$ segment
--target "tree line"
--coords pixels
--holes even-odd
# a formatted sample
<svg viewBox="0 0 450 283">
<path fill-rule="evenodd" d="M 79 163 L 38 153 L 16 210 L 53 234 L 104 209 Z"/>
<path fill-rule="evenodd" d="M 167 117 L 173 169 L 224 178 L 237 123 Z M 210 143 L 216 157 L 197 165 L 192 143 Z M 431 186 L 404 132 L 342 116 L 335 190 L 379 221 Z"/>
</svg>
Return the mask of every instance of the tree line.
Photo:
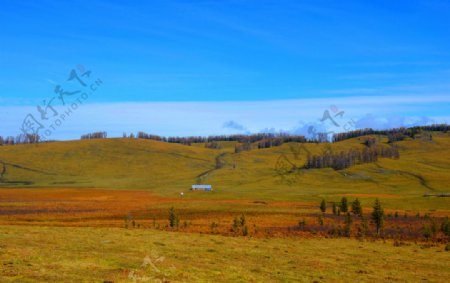
<svg viewBox="0 0 450 283">
<path fill-rule="evenodd" d="M 268 147 L 275 144 L 279 145 L 286 142 L 305 142 L 307 141 L 305 137 L 300 135 L 291 135 L 283 133 L 276 134 L 268 133 L 260 133 L 248 135 L 219 135 L 203 137 L 204 136 L 199 136 L 177 137 L 179 136 L 164 137 L 156 135 L 148 134 L 144 132 L 139 132 L 136 136 L 131 133 L 128 137 L 125 133 L 123 137 L 124 137 L 148 139 L 167 142 L 172 143 L 178 143 L 187 145 L 191 145 L 193 143 L 210 143 L 213 148 L 217 146 L 213 142 L 226 141 L 235 141 L 241 143 L 252 143 L 259 142 L 262 144 L 258 147 L 263 148 Z"/>
<path fill-rule="evenodd" d="M 7 145 L 26 144 L 38 143 L 42 141 L 41 140 L 40 136 L 37 134 L 20 134 L 15 137 L 11 136 L 4 137 L 0 136 L 0 145 Z"/>
<path fill-rule="evenodd" d="M 178 136 L 166 137 L 139 132 L 137 135 L 131 134 L 128 136 L 124 133 L 124 137 L 149 139 L 172 143 L 177 143 L 185 145 L 190 145 L 194 143 L 206 143 L 205 147 L 218 149 L 221 146 L 216 143 L 222 141 L 234 141 L 241 144 L 235 146 L 235 152 L 239 152 L 252 149 L 250 144 L 257 143 L 255 147 L 259 149 L 268 148 L 281 145 L 288 142 L 307 143 L 318 143 L 329 142 L 327 133 L 316 133 L 317 137 L 313 139 L 308 139 L 302 135 L 293 135 L 286 133 L 261 133 L 246 135 L 242 134 L 230 135 L 197 136 L 179 137 Z M 392 143 L 403 140 L 407 137 L 414 138 L 419 134 L 422 136 L 427 134 L 427 138 L 431 140 L 431 135 L 425 131 L 436 131 L 447 132 L 450 126 L 446 124 L 436 124 L 427 126 L 418 126 L 407 128 L 398 128 L 383 130 L 363 129 L 341 133 L 337 133 L 333 135 L 332 142 L 340 141 L 367 135 L 384 135 L 388 137 L 388 143 Z"/>
<path fill-rule="evenodd" d="M 98 131 L 100 132 L 95 132 L 82 135 L 80 139 L 82 140 L 91 139 L 103 139 L 107 138 L 107 132 L 103 131 Z"/>
<path fill-rule="evenodd" d="M 356 149 L 351 149 L 347 151 L 342 151 L 338 153 L 334 153 L 329 150 L 325 151 L 321 154 L 315 155 L 308 155 L 307 160 L 304 166 L 305 169 L 320 168 L 332 168 L 336 170 L 340 170 L 359 164 L 375 162 L 377 161 L 379 157 L 385 158 L 389 158 L 398 159 L 400 156 L 397 146 L 390 145 L 392 146 L 374 146 L 366 147 L 360 150 Z"/>
<path fill-rule="evenodd" d="M 335 142 L 349 139 L 362 136 L 369 135 L 384 135 L 388 137 L 389 142 L 393 142 L 402 140 L 408 137 L 415 139 L 417 134 L 421 134 L 427 131 L 438 131 L 446 133 L 450 127 L 448 124 L 435 124 L 427 126 L 417 126 L 408 128 L 404 128 L 404 127 L 385 130 L 374 130 L 370 128 L 365 129 L 361 129 L 347 132 L 339 133 L 334 134 L 332 139 L 334 143 Z"/>
<path fill-rule="evenodd" d="M 292 142 L 305 143 L 309 142 L 314 143 L 328 142 L 327 133 L 317 133 L 318 138 L 312 139 L 308 139 L 302 135 L 293 135 L 286 133 L 260 133 L 247 135 L 243 134 L 229 135 L 198 136 L 178 137 L 180 136 L 164 137 L 146 133 L 141 131 L 136 134 L 123 134 L 123 138 L 137 138 L 189 145 L 193 143 L 210 143 L 205 147 L 214 148 L 220 148 L 215 142 L 224 141 L 235 141 L 242 145 L 237 145 L 235 151 L 238 152 L 252 148 L 248 144 L 257 143 L 256 148 L 267 148 L 275 146 L 279 146 L 285 143 Z M 388 137 L 388 142 L 391 143 L 402 140 L 408 137 L 415 138 L 419 133 L 423 138 L 425 135 L 428 140 L 432 139 L 431 134 L 426 131 L 440 131 L 446 133 L 449 129 L 449 125 L 445 124 L 437 124 L 428 126 L 419 126 L 408 128 L 400 128 L 385 130 L 362 129 L 348 132 L 334 134 L 332 140 L 334 142 L 367 135 L 384 135 Z M 0 145 L 8 145 L 44 142 L 38 134 L 21 134 L 14 137 L 10 136 L 4 137 L 0 136 Z M 81 139 L 88 139 L 107 138 L 107 133 L 103 131 L 81 135 Z"/>
<path fill-rule="evenodd" d="M 303 136 L 296 135 L 294 136 L 285 136 L 268 138 L 261 140 L 263 141 L 258 142 L 257 147 L 258 149 L 274 147 L 275 146 L 279 146 L 283 144 L 284 143 L 292 142 L 305 143 L 307 142 L 307 139 Z"/>
</svg>

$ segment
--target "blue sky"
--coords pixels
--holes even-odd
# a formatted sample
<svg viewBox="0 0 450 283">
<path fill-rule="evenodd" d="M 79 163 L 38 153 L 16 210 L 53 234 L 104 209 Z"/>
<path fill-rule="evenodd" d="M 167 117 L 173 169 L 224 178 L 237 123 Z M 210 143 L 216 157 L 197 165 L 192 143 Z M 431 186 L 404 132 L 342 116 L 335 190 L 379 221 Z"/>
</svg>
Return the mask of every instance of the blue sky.
<svg viewBox="0 0 450 283">
<path fill-rule="evenodd" d="M 104 83 L 58 130 L 52 131 L 52 137 L 60 139 L 76 138 L 83 132 L 106 129 L 116 135 L 122 132 L 141 130 L 162 135 L 186 135 L 251 132 L 266 130 L 299 132 L 307 125 L 324 126 L 320 119 L 326 110 L 333 106 L 345 111 L 346 119 L 354 119 L 361 126 L 385 127 L 450 121 L 450 20 L 450 2 L 442 0 L 404 1 L 134 1 L 26 1 L 0 0 L 0 111 L 9 114 L 0 129 L 0 135 L 13 135 L 18 133 L 25 116 L 29 113 L 39 116 L 36 106 L 55 96 L 54 87 L 58 85 L 76 86 L 67 80 L 70 70 L 81 64 Z M 57 98 L 53 103 L 58 112 L 63 112 L 64 107 Z"/>
</svg>

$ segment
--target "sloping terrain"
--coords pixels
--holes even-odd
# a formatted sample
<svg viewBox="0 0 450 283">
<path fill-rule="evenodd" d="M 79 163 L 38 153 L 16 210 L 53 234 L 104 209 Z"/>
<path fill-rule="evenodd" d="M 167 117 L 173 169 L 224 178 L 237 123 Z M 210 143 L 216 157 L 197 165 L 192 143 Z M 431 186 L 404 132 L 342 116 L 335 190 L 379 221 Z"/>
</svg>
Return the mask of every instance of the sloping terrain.
<svg viewBox="0 0 450 283">
<path fill-rule="evenodd" d="M 163 143 L 149 140 L 131 139 L 104 139 L 100 140 L 88 140 L 50 143 L 44 144 L 6 146 L 0 147 L 0 161 L 7 170 L 3 175 L 3 185 L 10 186 L 57 187 L 144 188 L 155 188 L 190 185 L 197 175 L 211 168 L 214 163 L 214 155 L 208 150 L 202 148 Z"/>
<path fill-rule="evenodd" d="M 400 152 L 400 159 L 380 158 L 377 162 L 357 165 L 341 170 L 335 170 L 330 168 L 316 169 L 301 169 L 306 160 L 307 153 L 317 154 L 326 150 L 337 152 L 366 147 L 363 143 L 365 137 L 356 138 L 331 144 L 322 143 L 318 144 L 310 143 L 305 144 L 289 143 L 276 147 L 233 153 L 234 143 L 226 142 L 222 149 L 209 149 L 200 144 L 189 146 L 139 139 L 105 139 L 59 142 L 41 144 L 6 146 L 0 146 L 1 187 L 72 187 L 126 189 L 141 189 L 148 190 L 163 196 L 177 197 L 181 191 L 187 191 L 193 183 L 201 182 L 214 185 L 214 192 L 210 193 L 199 192 L 186 195 L 187 198 L 234 199 L 297 200 L 315 201 L 323 196 L 329 199 L 338 198 L 344 194 L 357 196 L 370 200 L 377 196 L 386 198 L 387 204 L 397 205 L 412 208 L 425 206 L 431 209 L 448 209 L 448 198 L 424 197 L 424 195 L 450 191 L 450 135 L 435 132 L 431 141 L 427 141 L 419 139 L 396 142 Z M 386 137 L 378 137 L 382 145 L 387 142 Z"/>
</svg>

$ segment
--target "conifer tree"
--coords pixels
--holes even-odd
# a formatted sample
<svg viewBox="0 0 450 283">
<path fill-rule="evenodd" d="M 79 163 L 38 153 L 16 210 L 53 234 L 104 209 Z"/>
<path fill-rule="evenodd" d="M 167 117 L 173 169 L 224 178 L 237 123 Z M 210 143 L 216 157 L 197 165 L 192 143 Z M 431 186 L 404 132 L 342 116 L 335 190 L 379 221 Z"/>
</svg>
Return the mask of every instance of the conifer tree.
<svg viewBox="0 0 450 283">
<path fill-rule="evenodd" d="M 179 221 L 177 216 L 175 212 L 173 207 L 172 206 L 169 210 L 169 225 L 171 228 L 176 227 L 178 223 L 177 222 Z"/>
<path fill-rule="evenodd" d="M 352 203 L 352 210 L 353 214 L 361 216 L 362 214 L 362 209 L 361 204 L 358 198 L 356 198 Z"/>
<path fill-rule="evenodd" d="M 379 200 L 377 199 L 376 199 L 373 207 L 372 218 L 373 222 L 375 223 L 376 229 L 376 233 L 378 236 L 380 235 L 384 225 L 384 211 Z"/>
<path fill-rule="evenodd" d="M 324 199 L 322 199 L 322 201 L 320 205 L 320 209 L 322 213 L 325 213 L 326 211 L 326 203 Z"/>
<path fill-rule="evenodd" d="M 340 208 L 341 212 L 345 212 L 344 213 L 348 211 L 348 202 L 346 197 L 343 197 L 341 200 Z"/>
</svg>

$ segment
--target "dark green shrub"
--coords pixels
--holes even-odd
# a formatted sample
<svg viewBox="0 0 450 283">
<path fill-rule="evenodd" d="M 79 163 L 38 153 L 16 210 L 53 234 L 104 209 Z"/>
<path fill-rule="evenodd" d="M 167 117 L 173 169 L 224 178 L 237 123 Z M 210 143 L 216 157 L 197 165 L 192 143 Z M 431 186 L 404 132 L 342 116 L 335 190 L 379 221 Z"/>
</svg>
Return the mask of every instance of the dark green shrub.
<svg viewBox="0 0 450 283">
<path fill-rule="evenodd" d="M 326 203 L 324 199 L 323 198 L 320 205 L 320 209 L 322 213 L 325 213 L 326 211 Z"/>
<path fill-rule="evenodd" d="M 340 210 L 345 213 L 346 212 L 348 211 L 348 201 L 346 197 L 343 197 L 341 200 L 340 206 Z"/>
</svg>

